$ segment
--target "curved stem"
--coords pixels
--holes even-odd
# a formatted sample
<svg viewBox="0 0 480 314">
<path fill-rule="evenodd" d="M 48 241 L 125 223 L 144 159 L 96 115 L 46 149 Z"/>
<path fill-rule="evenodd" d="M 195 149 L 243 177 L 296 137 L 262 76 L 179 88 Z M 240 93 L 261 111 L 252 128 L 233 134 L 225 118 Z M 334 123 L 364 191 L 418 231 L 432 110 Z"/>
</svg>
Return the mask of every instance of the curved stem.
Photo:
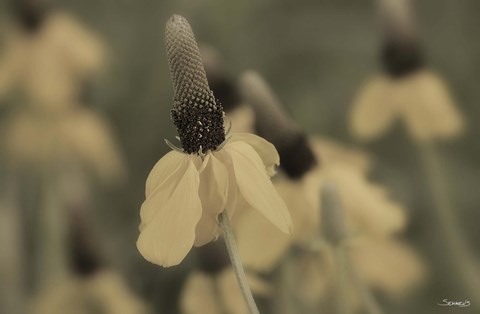
<svg viewBox="0 0 480 314">
<path fill-rule="evenodd" d="M 419 145 L 419 150 L 429 183 L 438 221 L 443 232 L 445 243 L 455 269 L 462 281 L 471 298 L 476 300 L 477 305 L 480 301 L 480 276 L 478 272 L 478 267 L 465 240 L 461 231 L 455 214 L 454 214 L 452 205 L 448 196 L 448 186 L 442 170 L 441 161 L 435 151 L 435 146 L 425 143 Z"/>
<path fill-rule="evenodd" d="M 235 274 L 243 296 L 245 300 L 249 310 L 250 314 L 259 314 L 259 311 L 254 300 L 251 290 L 248 284 L 247 280 L 240 258 L 238 250 L 230 224 L 226 213 L 224 210 L 219 216 L 219 220 L 222 231 Z"/>
</svg>

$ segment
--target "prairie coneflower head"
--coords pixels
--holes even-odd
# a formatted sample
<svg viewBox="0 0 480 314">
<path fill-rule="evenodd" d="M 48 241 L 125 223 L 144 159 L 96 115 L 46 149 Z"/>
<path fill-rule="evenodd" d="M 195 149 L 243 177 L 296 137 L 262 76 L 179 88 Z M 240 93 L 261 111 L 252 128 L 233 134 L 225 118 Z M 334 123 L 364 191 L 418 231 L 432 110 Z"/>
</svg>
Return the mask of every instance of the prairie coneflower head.
<svg viewBox="0 0 480 314">
<path fill-rule="evenodd" d="M 256 116 L 256 133 L 273 143 L 278 150 L 282 161 L 281 169 L 292 179 L 299 179 L 307 172 L 317 165 L 317 161 L 308 143 L 307 137 L 297 124 L 290 118 L 283 108 L 275 95 L 268 85 L 259 74 L 253 71 L 246 71 L 240 79 L 240 89 L 242 94 L 246 101 L 252 105 Z"/>
<path fill-rule="evenodd" d="M 357 138 L 364 140 L 372 140 L 386 133 L 392 126 L 397 119 L 402 120 L 412 138 L 418 142 L 426 142 L 437 139 L 448 139 L 453 138 L 461 134 L 465 127 L 463 118 L 456 105 L 445 82 L 436 74 L 431 71 L 426 65 L 414 23 L 409 0 L 379 0 L 383 31 L 383 42 L 381 57 L 382 72 L 369 79 L 360 90 L 353 103 L 349 124 L 352 131 Z"/>
<path fill-rule="evenodd" d="M 170 144 L 173 150 L 160 159 L 149 175 L 146 185 L 146 198 L 141 209 L 140 235 L 137 244 L 139 251 L 148 261 L 166 267 L 175 265 L 181 262 L 193 245 L 201 246 L 217 238 L 220 232 L 218 216 L 226 210 L 229 217 L 244 207 L 252 207 L 285 233 L 289 233 L 291 228 L 291 220 L 285 204 L 276 191 L 270 180 L 274 167 L 279 164 L 279 156 L 274 146 L 265 140 L 255 135 L 243 133 L 225 135 L 222 106 L 218 103 L 209 87 L 196 41 L 189 24 L 185 18 L 175 15 L 166 23 L 166 45 L 169 64 L 174 87 L 174 103 L 172 111 L 172 119 L 178 132 L 182 148 L 177 148 Z"/>
</svg>

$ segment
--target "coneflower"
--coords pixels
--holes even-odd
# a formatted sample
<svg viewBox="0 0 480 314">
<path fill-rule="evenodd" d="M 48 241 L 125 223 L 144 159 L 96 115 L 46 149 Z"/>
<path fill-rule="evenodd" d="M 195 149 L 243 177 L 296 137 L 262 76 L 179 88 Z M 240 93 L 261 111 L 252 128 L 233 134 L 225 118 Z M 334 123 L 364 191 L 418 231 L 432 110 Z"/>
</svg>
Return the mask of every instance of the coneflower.
<svg viewBox="0 0 480 314">
<path fill-rule="evenodd" d="M 279 156 L 274 146 L 262 138 L 248 133 L 232 134 L 225 134 L 222 105 L 218 104 L 209 87 L 196 41 L 190 26 L 186 19 L 175 14 L 166 24 L 166 48 L 174 89 L 174 102 L 172 112 L 172 119 L 179 135 L 181 147 L 177 148 L 167 141 L 173 150 L 159 160 L 147 178 L 146 187 L 146 198 L 141 209 L 140 235 L 137 244 L 139 250 L 147 261 L 166 267 L 179 264 L 194 245 L 200 246 L 210 242 L 223 233 L 239 283 L 252 313 L 258 312 L 249 291 L 229 224 L 230 217 L 247 206 L 256 210 L 284 233 L 291 233 L 291 219 L 285 204 L 276 191 L 271 182 L 270 177 L 274 172 L 274 167 L 279 164 Z"/>
</svg>

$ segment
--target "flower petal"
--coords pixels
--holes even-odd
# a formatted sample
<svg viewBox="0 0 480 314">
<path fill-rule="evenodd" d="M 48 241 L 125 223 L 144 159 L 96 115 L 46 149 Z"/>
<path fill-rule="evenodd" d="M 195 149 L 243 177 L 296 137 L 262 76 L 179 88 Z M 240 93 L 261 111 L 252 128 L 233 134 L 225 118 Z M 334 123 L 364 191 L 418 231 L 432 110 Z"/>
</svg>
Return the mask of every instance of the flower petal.
<svg viewBox="0 0 480 314">
<path fill-rule="evenodd" d="M 247 133 L 233 133 L 229 141 L 232 142 L 236 142 L 240 141 L 248 144 L 253 147 L 262 160 L 266 168 L 269 175 L 272 176 L 275 174 L 275 166 L 278 166 L 280 163 L 280 158 L 278 153 L 274 145 L 261 137 L 253 134 Z"/>
<path fill-rule="evenodd" d="M 265 218 L 255 210 L 247 209 L 234 225 L 234 230 L 236 235 L 238 248 L 242 262 L 245 268 L 261 272 L 267 272 L 275 268 L 280 261 L 282 256 L 287 252 L 289 246 L 294 238 L 282 233 Z"/>
<path fill-rule="evenodd" d="M 187 156 L 181 153 L 174 151 L 170 151 L 159 160 L 150 172 L 146 182 L 146 198 L 163 182 L 168 179 L 170 175 L 174 173 L 180 166 L 182 162 Z"/>
<path fill-rule="evenodd" d="M 391 84 L 388 79 L 380 76 L 368 81 L 354 101 L 349 121 L 350 127 L 355 136 L 363 140 L 370 140 L 375 138 L 386 132 L 388 128 L 392 125 L 394 120 L 397 115 L 397 108 L 392 104 L 391 95 Z"/>
<path fill-rule="evenodd" d="M 200 314 L 202 313 L 217 314 L 222 314 L 215 291 L 215 283 L 213 278 L 209 275 L 198 272 L 193 272 L 187 279 L 180 297 L 180 305 L 183 314 Z"/>
<path fill-rule="evenodd" d="M 204 160 L 204 166 L 200 176 L 200 183 L 199 193 L 203 209 L 202 216 L 196 228 L 196 233 L 195 246 L 201 246 L 211 241 L 217 237 L 220 231 L 217 221 L 217 215 L 225 209 L 227 199 L 228 183 L 228 175 L 227 170 L 223 164 L 211 153 L 209 153 Z"/>
<path fill-rule="evenodd" d="M 263 163 L 261 159 L 254 149 L 248 144 L 241 142 L 231 142 L 226 145 L 224 149 L 231 156 L 234 171 L 239 190 L 246 202 L 255 209 L 276 226 L 284 233 L 290 233 L 292 226 L 292 222 L 287 208 L 284 202 L 280 197 L 267 174 Z"/>
<path fill-rule="evenodd" d="M 176 265 L 181 262 L 193 245 L 195 238 L 195 228 L 202 214 L 202 207 L 200 199 L 198 195 L 199 183 L 199 175 L 192 159 L 188 157 L 186 168 L 182 167 L 170 176 L 173 179 L 178 179 L 177 183 L 174 182 L 171 195 L 167 198 L 164 194 L 164 191 L 152 193 L 142 206 L 142 211 L 150 213 L 155 212 L 154 216 L 151 220 L 144 224 L 137 243 L 137 247 L 144 258 L 153 263 L 166 267 Z"/>
</svg>

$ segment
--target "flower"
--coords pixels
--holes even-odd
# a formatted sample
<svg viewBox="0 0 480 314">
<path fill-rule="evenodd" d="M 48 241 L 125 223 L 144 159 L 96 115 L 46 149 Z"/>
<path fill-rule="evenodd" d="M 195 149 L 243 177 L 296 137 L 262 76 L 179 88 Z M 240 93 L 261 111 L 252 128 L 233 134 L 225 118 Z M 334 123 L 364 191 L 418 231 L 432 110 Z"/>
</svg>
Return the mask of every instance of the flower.
<svg viewBox="0 0 480 314">
<path fill-rule="evenodd" d="M 177 129 L 182 149 L 175 148 L 158 161 L 148 176 L 146 184 L 146 197 L 141 209 L 140 235 L 137 242 L 137 247 L 144 258 L 153 263 L 166 267 L 179 264 L 193 246 L 201 246 L 217 238 L 220 232 L 217 216 L 225 210 L 230 218 L 247 206 L 252 207 L 284 233 L 289 233 L 291 229 L 291 219 L 285 204 L 272 185 L 270 177 L 274 172 L 274 167 L 279 164 L 279 156 L 274 146 L 265 140 L 255 135 L 244 133 L 225 135 L 222 106 L 216 103 L 214 96 L 209 87 L 194 35 L 186 19 L 175 14 L 166 24 L 166 47 L 174 89 L 174 104 L 171 112 L 173 121 Z"/>
<path fill-rule="evenodd" d="M 304 147 L 300 149 L 290 143 L 299 143 L 292 140 L 289 144 L 286 138 L 300 138 L 301 131 L 280 106 L 273 93 L 259 75 L 251 72 L 241 78 L 242 89 L 256 112 L 257 123 L 263 123 L 256 129 L 275 145 L 279 145 L 280 156 L 284 162 L 285 156 L 292 156 L 291 163 L 304 163 L 300 166 L 280 167 L 282 171 L 274 180 L 275 187 L 286 203 L 291 213 L 294 228 L 292 237 L 286 237 L 273 228 L 254 211 L 245 212 L 235 225 L 238 246 L 243 263 L 250 272 L 270 272 L 281 264 L 286 267 L 287 276 L 296 282 L 289 282 L 296 289 L 289 289 L 297 298 L 310 305 L 318 303 L 320 297 L 326 299 L 336 281 L 335 273 L 338 266 L 334 261 L 333 248 L 326 240 L 331 225 L 325 212 L 321 192 L 327 184 L 335 186 L 342 203 L 346 235 L 348 239 L 346 249 L 353 265 L 367 285 L 386 291 L 394 295 L 401 294 L 420 281 L 424 271 L 422 262 L 409 247 L 393 236 L 405 228 L 406 220 L 404 208 L 390 199 L 386 190 L 379 185 L 371 183 L 366 177 L 370 168 L 371 161 L 368 155 L 325 138 L 317 136 L 307 138 L 303 143 Z M 288 256 L 286 264 L 284 258 L 293 246 L 301 249 Z M 313 162 L 307 167 L 304 161 L 310 159 L 312 154 L 319 164 Z M 389 253 L 398 259 L 399 263 L 392 263 L 387 257 Z M 368 268 L 369 261 L 373 264 L 373 259 L 378 259 L 374 267 Z M 269 247 L 268 252 L 264 252 L 263 247 Z M 298 156 L 307 151 L 304 156 Z"/>
<path fill-rule="evenodd" d="M 427 68 L 421 51 L 415 31 L 408 2 L 404 1 L 381 1 L 385 32 L 382 58 L 383 72 L 367 80 L 354 99 L 350 115 L 349 124 L 352 133 L 361 140 L 372 140 L 387 132 L 397 119 L 403 120 L 411 137 L 419 142 L 423 142 L 438 139 L 449 139 L 458 136 L 465 127 L 463 118 L 456 105 L 444 81 L 436 74 Z"/>
<path fill-rule="evenodd" d="M 226 248 L 223 244 L 215 241 L 194 250 L 196 263 L 197 267 L 187 278 L 180 296 L 180 305 L 182 314 L 200 314 L 207 313 L 211 314 L 222 313 L 236 313 L 241 314 L 249 312 L 235 277 Z M 259 277 L 252 273 L 247 273 L 247 280 L 253 292 L 258 296 L 266 296 L 271 294 L 272 287 Z"/>
<path fill-rule="evenodd" d="M 364 140 L 370 140 L 378 137 L 386 132 L 394 123 L 396 119 L 400 119 L 404 122 L 411 137 L 418 141 L 425 141 L 435 139 L 446 139 L 458 136 L 464 130 L 464 121 L 453 100 L 443 80 L 430 71 L 423 69 L 402 78 L 393 78 L 383 73 L 370 79 L 359 92 L 354 101 L 350 115 L 350 128 L 357 137 Z"/>
<path fill-rule="evenodd" d="M 148 308 L 141 299 L 132 293 L 121 276 L 115 272 L 110 270 L 106 270 L 87 277 L 70 276 L 54 281 L 38 294 L 33 299 L 29 305 L 29 313 L 38 314 L 57 314 L 64 313 L 87 314 L 92 313 L 92 309 L 107 314 L 138 314 L 149 313 Z"/>
<path fill-rule="evenodd" d="M 46 10 L 45 4 L 39 4 L 39 12 L 23 12 L 23 14 L 42 13 L 34 33 L 26 31 L 25 27 L 13 27 L 10 38 L 6 43 L 6 48 L 4 53 L 0 55 L 0 96 L 6 93 L 19 90 L 24 94 L 31 105 L 55 108 L 75 105 L 77 100 L 81 95 L 84 81 L 89 78 L 103 65 L 105 58 L 105 48 L 94 32 L 67 13 L 57 10 Z M 30 3 L 21 9 L 28 11 L 32 8 Z M 23 23 L 31 20 L 22 20 Z"/>
</svg>

